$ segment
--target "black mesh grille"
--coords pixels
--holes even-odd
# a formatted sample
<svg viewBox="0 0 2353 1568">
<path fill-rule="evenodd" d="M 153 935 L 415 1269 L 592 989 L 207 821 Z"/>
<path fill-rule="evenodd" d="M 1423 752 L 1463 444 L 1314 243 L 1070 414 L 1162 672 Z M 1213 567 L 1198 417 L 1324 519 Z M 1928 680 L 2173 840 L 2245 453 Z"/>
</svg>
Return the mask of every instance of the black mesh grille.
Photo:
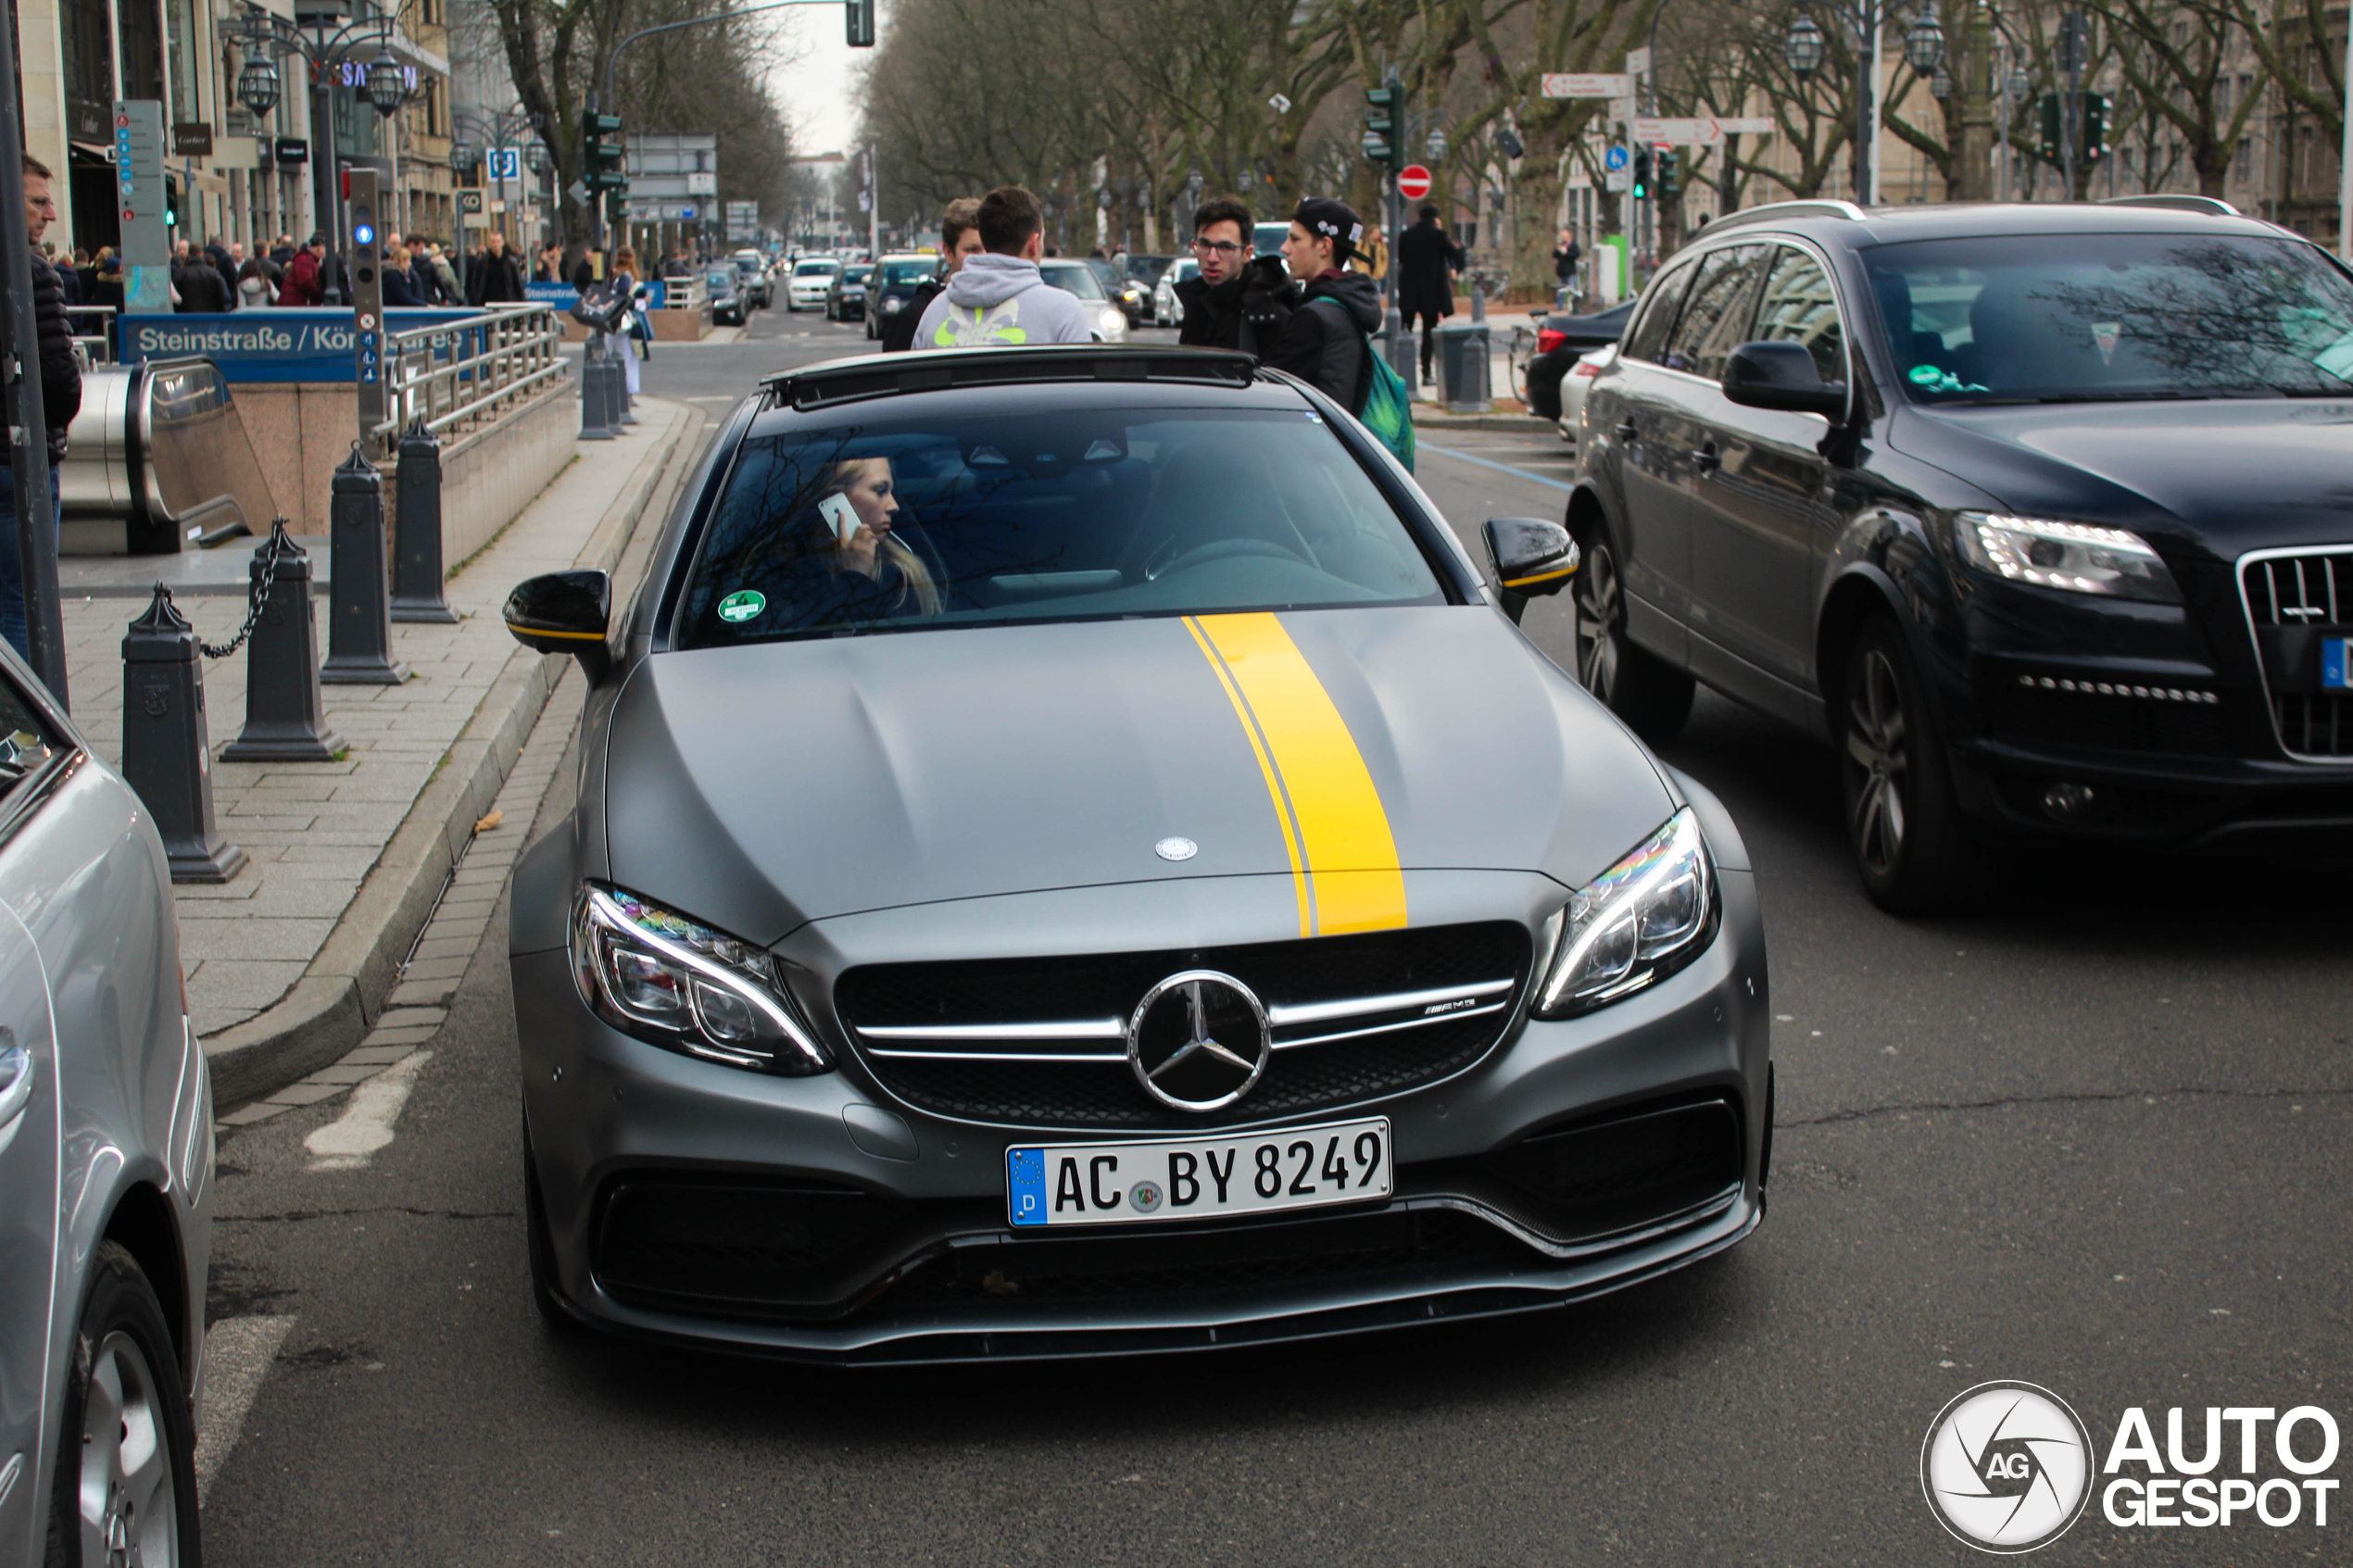
<svg viewBox="0 0 2353 1568">
<path fill-rule="evenodd" d="M 1233 974 L 1271 1008 L 1511 979 L 1514 990 L 1495 999 L 1511 1004 L 1526 978 L 1530 943 L 1524 928 L 1507 922 L 1218 948 L 1008 961 L 872 966 L 848 971 L 835 986 L 836 1008 L 853 1036 L 862 1027 L 1126 1019 L 1153 984 L 1181 970 L 1204 967 Z M 1462 1070 L 1493 1046 L 1516 1010 L 1508 1004 L 1491 1012 L 1276 1052 L 1260 1082 L 1236 1106 L 1202 1115 L 1178 1113 L 1145 1094 L 1125 1062 L 1018 1062 L 882 1058 L 861 1046 L 862 1060 L 881 1084 L 912 1105 L 965 1119 L 1026 1126 L 1111 1129 L 1230 1125 L 1358 1102 L 1423 1085 Z M 1104 1040 L 1087 1047 L 1110 1053 L 1125 1047 Z"/>
<path fill-rule="evenodd" d="M 2353 549 L 2339 548 L 2250 561 L 2242 570 L 2242 583 L 2280 741 L 2286 751 L 2300 758 L 2331 759 L 2353 756 L 2353 693 L 2322 685 L 2324 646 L 2334 639 L 2353 636 Z"/>
<path fill-rule="evenodd" d="M 2353 758 L 2353 693 L 2296 694 L 2281 692 L 2273 696 L 2274 714 L 2284 744 L 2289 751 L 2304 757 Z"/>
</svg>

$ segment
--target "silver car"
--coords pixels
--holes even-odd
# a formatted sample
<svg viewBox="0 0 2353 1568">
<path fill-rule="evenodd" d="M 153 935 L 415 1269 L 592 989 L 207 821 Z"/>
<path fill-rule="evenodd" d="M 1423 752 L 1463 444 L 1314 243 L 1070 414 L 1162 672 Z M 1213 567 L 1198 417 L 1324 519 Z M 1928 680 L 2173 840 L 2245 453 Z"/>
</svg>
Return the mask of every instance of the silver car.
<svg viewBox="0 0 2353 1568">
<path fill-rule="evenodd" d="M 174 1563 L 198 1557 L 193 1413 L 203 1342 L 213 1142 L 208 1072 L 187 1020 L 166 852 L 149 815 L 119 773 L 96 758 L 13 654 L 0 655 L 0 1563 L 37 1563 L 59 1541 L 74 1546 L 66 1562 Z"/>
<path fill-rule="evenodd" d="M 1320 393 L 1231 352 L 1076 345 L 858 358 L 778 375 L 723 427 L 632 605 L 615 608 L 601 572 L 565 572 L 520 584 L 504 615 L 527 647 L 576 653 L 590 679 L 578 807 L 519 864 L 509 937 L 526 1123 L 525 1205 L 534 1291 L 549 1322 L 791 1356 L 872 1362 L 1197 1348 L 1529 1310 L 1643 1279 L 1736 1244 L 1761 1219 L 1771 1100 L 1766 955 L 1749 859 L 1720 805 L 1663 763 L 1517 632 L 1520 610 L 1578 572 L 1576 547 L 1547 520 L 1488 522 L 1489 583 L 1402 467 Z"/>
</svg>

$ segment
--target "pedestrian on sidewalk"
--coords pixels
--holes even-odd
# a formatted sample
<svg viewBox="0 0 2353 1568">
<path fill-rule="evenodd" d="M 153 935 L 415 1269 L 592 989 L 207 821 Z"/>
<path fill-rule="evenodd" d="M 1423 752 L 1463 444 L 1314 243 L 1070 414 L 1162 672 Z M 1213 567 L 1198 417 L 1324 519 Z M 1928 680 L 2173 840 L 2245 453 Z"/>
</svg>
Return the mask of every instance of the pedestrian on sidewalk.
<svg viewBox="0 0 2353 1568">
<path fill-rule="evenodd" d="M 408 238 L 406 255 L 394 257 L 396 265 L 406 267 L 409 290 L 421 305 L 433 306 L 445 303 L 447 297 L 443 292 L 438 275 L 433 268 L 424 237 L 412 233 Z"/>
<path fill-rule="evenodd" d="M 53 555 L 61 509 L 58 468 L 66 455 L 68 430 L 81 405 L 82 383 L 61 288 L 55 270 L 43 252 L 42 240 L 57 211 L 51 188 L 52 170 L 27 156 L 21 159 L 38 363 L 48 458 L 49 534 Z M 30 659 L 12 462 L 0 461 L 0 633 L 20 656 Z"/>
<path fill-rule="evenodd" d="M 229 285 L 206 251 L 194 251 L 175 276 L 174 282 L 179 297 L 177 312 L 195 314 L 225 314 L 233 308 Z"/>
<path fill-rule="evenodd" d="M 969 257 L 924 313 L 914 342 L 925 349 L 966 346 L 1007 346 L 1089 342 L 1087 312 L 1074 295 L 1045 283 L 1038 264 L 1044 255 L 1042 205 L 1025 188 L 1007 184 L 991 191 L 980 202 L 975 220 L 984 253 Z"/>
<path fill-rule="evenodd" d="M 960 197 L 950 201 L 944 209 L 941 229 L 941 269 L 934 277 L 925 280 L 904 307 L 886 319 L 879 333 L 884 352 L 906 352 L 913 347 L 918 324 L 968 258 L 982 252 L 978 226 L 979 198 Z M 869 294 L 879 294 L 878 284 Z"/>
<path fill-rule="evenodd" d="M 507 250 L 504 234 L 494 229 L 488 235 L 485 251 L 477 260 L 478 270 L 471 280 L 470 303 L 478 307 L 492 303 L 518 303 L 528 298 L 518 258 Z"/>
<path fill-rule="evenodd" d="M 1309 197 L 1298 205 L 1281 255 L 1293 282 L 1281 293 L 1246 288 L 1245 309 L 1264 339 L 1272 324 L 1280 328 L 1263 361 L 1314 385 L 1353 414 L 1362 414 L 1371 387 L 1371 350 L 1365 335 L 1380 327 L 1382 311 L 1378 287 L 1367 275 L 1345 269 L 1364 241 L 1365 227 L 1354 210 L 1335 198 Z M 1255 286 L 1261 274 L 1254 268 L 1251 280 Z"/>
<path fill-rule="evenodd" d="M 1431 380 L 1434 356 L 1433 329 L 1453 310 L 1452 277 L 1467 264 L 1464 251 L 1443 231 L 1437 204 L 1426 202 L 1419 210 L 1419 221 L 1401 233 L 1396 250 L 1398 261 L 1398 305 L 1406 331 L 1411 333 L 1418 318 L 1421 332 L 1420 379 L 1424 383 Z"/>
<path fill-rule="evenodd" d="M 287 267 L 286 280 L 279 297 L 279 305 L 290 307 L 318 307 L 326 304 L 321 279 L 321 270 L 327 252 L 324 233 L 314 232 L 302 251 L 296 253 Z"/>
<path fill-rule="evenodd" d="M 402 236 L 396 232 L 386 234 L 387 243 L 379 261 L 379 273 L 383 302 L 386 307 L 415 307 L 424 303 L 416 295 L 405 267 L 405 249 Z"/>
<path fill-rule="evenodd" d="M 639 395 L 640 370 L 637 351 L 637 310 L 635 296 L 638 284 L 635 270 L 636 258 L 633 248 L 623 247 L 614 253 L 612 285 L 618 297 L 631 302 L 620 330 L 604 334 L 606 353 L 619 359 L 623 368 L 627 395 L 633 402 Z M 636 422 L 624 410 L 623 423 Z"/>
<path fill-rule="evenodd" d="M 1250 207 L 1238 196 L 1217 196 L 1202 204 L 1195 212 L 1193 249 L 1200 270 L 1199 276 L 1174 284 L 1174 292 L 1183 307 L 1178 338 L 1179 345 L 1259 353 L 1261 346 L 1255 329 L 1242 315 L 1241 300 L 1252 255 L 1253 219 Z"/>
<path fill-rule="evenodd" d="M 241 310 L 266 308 L 275 304 L 276 295 L 271 285 L 261 258 L 256 257 L 247 260 L 242 269 L 238 282 L 238 306 Z"/>
</svg>

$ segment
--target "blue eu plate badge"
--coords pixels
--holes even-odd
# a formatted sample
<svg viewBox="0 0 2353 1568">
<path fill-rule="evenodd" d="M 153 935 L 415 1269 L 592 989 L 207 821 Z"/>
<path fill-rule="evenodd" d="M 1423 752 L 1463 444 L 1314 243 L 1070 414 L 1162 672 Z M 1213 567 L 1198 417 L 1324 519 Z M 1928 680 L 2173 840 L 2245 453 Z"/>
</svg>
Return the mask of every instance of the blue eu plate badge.
<svg viewBox="0 0 2353 1568">
<path fill-rule="evenodd" d="M 2353 639 L 2343 637 L 2328 637 L 2322 641 L 2322 684 L 2325 688 L 2347 689 L 2353 686 Z"/>
<path fill-rule="evenodd" d="M 1008 1149 L 1008 1176 L 1012 1223 L 1018 1225 L 1043 1225 L 1047 1223 L 1046 1188 L 1043 1150 L 1034 1148 Z"/>
</svg>

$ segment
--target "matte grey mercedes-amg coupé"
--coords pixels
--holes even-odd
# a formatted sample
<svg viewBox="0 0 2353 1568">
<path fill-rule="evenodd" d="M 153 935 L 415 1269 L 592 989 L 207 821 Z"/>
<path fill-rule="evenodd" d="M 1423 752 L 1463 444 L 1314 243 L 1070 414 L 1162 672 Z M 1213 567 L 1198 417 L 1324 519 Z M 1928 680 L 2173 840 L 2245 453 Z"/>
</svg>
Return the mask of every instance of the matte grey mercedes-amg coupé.
<svg viewBox="0 0 2353 1568">
<path fill-rule="evenodd" d="M 870 1362 L 1208 1348 L 1543 1307 L 1638 1281 L 1731 1246 L 1762 1217 L 1771 1102 L 1766 957 L 1752 875 L 1731 821 L 1522 638 L 1518 611 L 1578 570 L 1567 534 L 1540 520 L 1489 522 L 1490 584 L 1403 469 L 1320 394 L 1236 354 L 1081 346 L 849 359 L 776 377 L 733 414 L 660 539 L 644 589 L 617 613 L 602 573 L 565 572 L 518 586 L 506 619 L 527 646 L 578 653 L 590 678 L 578 804 L 518 869 L 510 940 L 522 1073 L 532 1277 L 550 1322 L 812 1359 Z"/>
</svg>

